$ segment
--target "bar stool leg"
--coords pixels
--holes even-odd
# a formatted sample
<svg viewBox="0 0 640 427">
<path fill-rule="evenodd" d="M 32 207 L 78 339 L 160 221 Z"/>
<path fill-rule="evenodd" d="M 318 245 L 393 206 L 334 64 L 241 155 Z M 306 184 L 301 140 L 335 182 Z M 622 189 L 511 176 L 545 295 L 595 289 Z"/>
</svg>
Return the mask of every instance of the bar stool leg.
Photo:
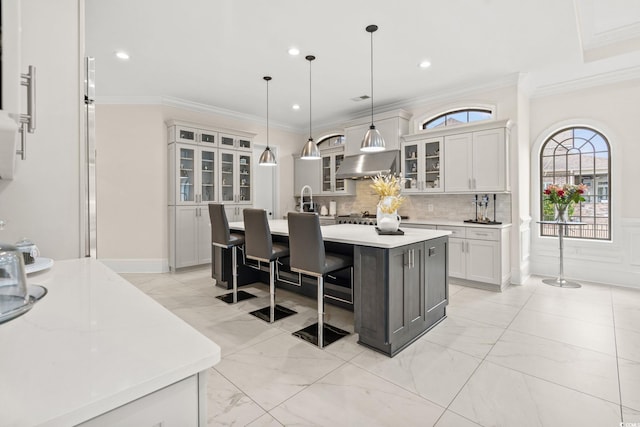
<svg viewBox="0 0 640 427">
<path fill-rule="evenodd" d="M 323 289 L 324 285 L 323 277 L 319 276 L 317 279 L 317 293 L 318 291 L 317 299 L 318 321 L 318 346 L 321 350 L 324 346 L 324 293 Z"/>
<path fill-rule="evenodd" d="M 233 304 L 237 303 L 237 297 L 238 299 L 237 290 L 237 247 L 233 245 L 232 250 L 232 271 L 233 293 Z"/>
<path fill-rule="evenodd" d="M 269 270 L 270 276 L 270 323 L 273 323 L 275 320 L 275 311 L 276 307 L 275 298 L 275 261 L 270 261 L 270 272 Z"/>
</svg>

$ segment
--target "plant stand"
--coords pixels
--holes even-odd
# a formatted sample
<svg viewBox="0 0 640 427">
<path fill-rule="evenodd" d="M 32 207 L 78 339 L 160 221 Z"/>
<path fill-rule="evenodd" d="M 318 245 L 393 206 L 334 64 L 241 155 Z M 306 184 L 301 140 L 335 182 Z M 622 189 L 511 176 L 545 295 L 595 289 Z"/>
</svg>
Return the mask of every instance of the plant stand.
<svg viewBox="0 0 640 427">
<path fill-rule="evenodd" d="M 580 288 L 581 286 L 579 283 L 566 280 L 564 277 L 563 264 L 563 237 L 566 225 L 587 225 L 583 222 L 574 222 L 570 221 L 566 222 L 554 221 L 538 221 L 539 224 L 554 224 L 558 225 L 559 254 L 559 274 L 557 278 L 553 279 L 543 279 L 542 282 L 549 285 L 566 288 Z"/>
</svg>

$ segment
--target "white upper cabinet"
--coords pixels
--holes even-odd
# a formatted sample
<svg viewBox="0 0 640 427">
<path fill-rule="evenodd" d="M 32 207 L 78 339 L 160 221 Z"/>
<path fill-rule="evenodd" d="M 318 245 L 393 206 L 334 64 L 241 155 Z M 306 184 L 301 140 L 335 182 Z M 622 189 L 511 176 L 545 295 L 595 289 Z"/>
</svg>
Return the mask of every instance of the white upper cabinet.
<svg viewBox="0 0 640 427">
<path fill-rule="evenodd" d="M 252 142 L 251 138 L 230 134 L 219 133 L 219 139 L 220 137 L 219 146 L 220 148 L 240 150 L 243 151 L 252 151 Z"/>
<path fill-rule="evenodd" d="M 355 194 L 355 184 L 353 180 L 349 179 L 340 179 L 336 178 L 336 173 L 345 156 L 344 151 L 344 147 L 340 147 L 321 151 L 321 195 L 351 195 Z"/>
<path fill-rule="evenodd" d="M 316 195 L 320 194 L 321 188 L 321 161 L 315 160 L 305 160 L 301 159 L 299 154 L 293 155 L 294 169 L 294 180 L 293 197 L 299 197 L 302 189 L 307 184 L 312 190 L 312 194 Z"/>
<path fill-rule="evenodd" d="M 401 143 L 401 136 L 407 134 L 409 129 L 409 120 L 411 116 L 409 113 L 403 110 L 374 115 L 374 124 L 376 128 L 381 134 L 385 142 L 385 146 L 386 150 L 399 150 Z M 363 118 L 348 123 L 345 128 L 345 156 L 361 154 L 360 147 L 365 134 L 368 130 L 371 124 L 371 116 L 367 118 Z"/>
<path fill-rule="evenodd" d="M 406 185 L 405 192 L 443 191 L 449 193 L 510 192 L 509 177 L 509 144 L 510 120 L 501 120 L 432 129 L 415 134 L 404 136 L 402 155 L 402 172 L 406 178 L 410 178 Z M 439 151 L 424 144 L 439 145 Z M 412 157 L 415 151 L 416 161 Z M 434 156 L 437 151 L 438 156 Z"/>
<path fill-rule="evenodd" d="M 442 176 L 443 158 L 442 145 L 443 141 L 443 137 L 437 137 L 435 138 L 421 138 L 417 140 L 413 138 L 406 138 L 402 144 L 401 157 L 403 175 L 406 180 L 404 186 L 403 193 L 419 193 L 444 192 L 444 185 Z"/>
</svg>

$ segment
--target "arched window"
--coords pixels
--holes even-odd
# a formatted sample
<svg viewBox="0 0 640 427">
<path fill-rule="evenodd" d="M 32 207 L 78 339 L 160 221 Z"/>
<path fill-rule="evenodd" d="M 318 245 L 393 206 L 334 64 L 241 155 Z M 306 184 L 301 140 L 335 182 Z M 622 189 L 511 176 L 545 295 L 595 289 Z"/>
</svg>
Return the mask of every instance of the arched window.
<svg viewBox="0 0 640 427">
<path fill-rule="evenodd" d="M 553 205 L 542 196 L 544 189 L 551 184 L 586 184 L 587 190 L 583 196 L 586 200 L 569 207 L 570 220 L 583 222 L 587 225 L 567 227 L 566 237 L 602 240 L 611 240 L 610 200 L 611 188 L 611 166 L 610 145 L 606 138 L 596 130 L 584 127 L 571 127 L 559 131 L 546 140 L 542 146 L 540 157 L 540 218 L 547 219 L 553 218 Z M 542 224 L 541 229 L 541 236 L 557 236 L 557 225 Z"/>
<path fill-rule="evenodd" d="M 320 149 L 326 148 L 343 145 L 345 141 L 344 135 L 339 134 L 335 135 L 331 135 L 324 137 L 319 140 L 317 144 Z"/>
<path fill-rule="evenodd" d="M 458 125 L 492 118 L 492 111 L 487 109 L 471 108 L 467 109 L 460 109 L 442 114 L 430 119 L 423 123 L 422 129 L 431 129 L 446 126 Z"/>
</svg>

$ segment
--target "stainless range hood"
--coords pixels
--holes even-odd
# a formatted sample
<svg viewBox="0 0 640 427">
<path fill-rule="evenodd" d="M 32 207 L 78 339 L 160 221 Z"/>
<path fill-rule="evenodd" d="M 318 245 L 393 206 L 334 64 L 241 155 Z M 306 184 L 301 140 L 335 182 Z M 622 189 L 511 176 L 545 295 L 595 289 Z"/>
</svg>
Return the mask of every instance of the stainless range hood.
<svg viewBox="0 0 640 427">
<path fill-rule="evenodd" d="M 390 150 L 381 152 L 362 154 L 347 156 L 344 158 L 336 173 L 336 178 L 341 179 L 354 179 L 374 176 L 380 173 L 385 174 L 393 174 L 399 172 L 399 162 L 400 150 Z"/>
</svg>

